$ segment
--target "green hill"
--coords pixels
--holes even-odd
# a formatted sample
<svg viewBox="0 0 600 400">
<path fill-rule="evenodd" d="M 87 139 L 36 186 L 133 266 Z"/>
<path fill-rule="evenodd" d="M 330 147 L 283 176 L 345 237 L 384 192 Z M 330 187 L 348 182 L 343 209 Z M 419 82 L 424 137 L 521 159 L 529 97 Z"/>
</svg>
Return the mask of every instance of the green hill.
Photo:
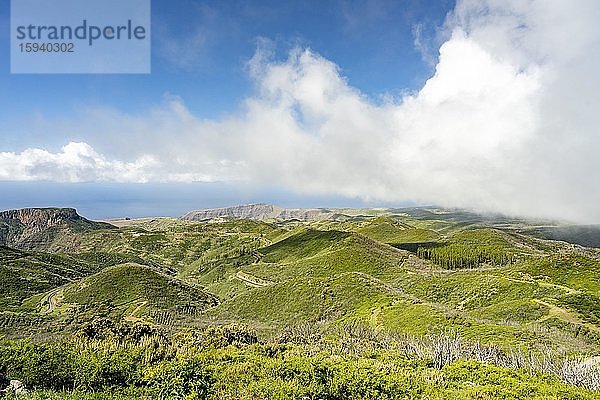
<svg viewBox="0 0 600 400">
<path fill-rule="evenodd" d="M 425 242 L 433 242 L 440 239 L 440 235 L 435 231 L 430 229 L 416 228 L 392 218 L 382 217 L 377 217 L 356 231 L 368 237 L 383 243 L 394 244 Z"/>
<path fill-rule="evenodd" d="M 180 318 L 187 315 L 193 316 L 209 307 L 216 305 L 217 301 L 213 296 L 198 288 L 190 285 L 155 268 L 133 263 L 127 263 L 106 268 L 95 274 L 61 288 L 61 302 L 68 307 L 77 305 L 87 309 L 93 309 L 100 306 L 109 307 L 111 316 L 132 321 L 143 320 L 169 324 L 174 322 L 172 318 Z"/>
<path fill-rule="evenodd" d="M 92 253 L 125 253 L 134 255 L 142 259 L 169 267 L 181 273 L 185 277 L 203 264 L 213 261 L 248 254 L 257 249 L 272 243 L 272 240 L 286 232 L 281 229 L 268 223 L 253 221 L 229 221 L 217 223 L 194 223 L 171 219 L 145 219 L 140 222 L 129 221 L 122 229 L 93 231 L 74 236 L 65 237 L 54 243 L 58 251 L 72 251 Z"/>
<path fill-rule="evenodd" d="M 533 379 L 529 373 L 548 372 L 568 383 L 593 388 L 593 372 L 586 372 L 586 381 L 571 382 L 563 363 L 567 358 L 591 363 L 600 352 L 600 252 L 525 234 L 524 221 L 497 216 L 479 217 L 475 213 L 430 208 L 405 210 L 368 210 L 346 214 L 361 217 L 338 220 L 264 222 L 239 220 L 193 222 L 167 218 L 117 221 L 118 227 L 99 225 L 64 226 L 48 240 L 27 241 L 46 252 L 0 247 L 0 333 L 10 338 L 31 337 L 33 341 L 64 338 L 75 341 L 75 354 L 118 348 L 126 359 L 114 364 L 128 371 L 143 367 L 146 375 L 131 377 L 119 387 L 147 387 L 146 379 L 181 361 L 192 348 L 203 361 L 185 374 L 201 373 L 228 386 L 234 379 L 215 374 L 215 365 L 228 362 L 226 357 L 245 357 L 256 350 L 265 360 L 302 363 L 283 374 L 293 381 L 270 382 L 283 393 L 285 387 L 301 392 L 300 376 L 318 380 L 318 371 L 312 369 L 304 375 L 307 358 L 322 354 L 347 362 L 350 369 L 370 363 L 374 356 L 387 358 L 410 353 L 406 362 L 434 376 L 453 362 L 462 363 L 455 381 L 463 389 L 445 392 L 480 398 L 513 398 L 493 384 L 489 392 L 465 392 L 463 386 L 476 379 L 467 375 L 486 361 L 494 365 L 497 374 L 514 374 L 516 385 Z M 24 371 L 38 371 L 27 360 L 38 360 L 32 345 L 9 341 L 7 353 L 23 351 Z M 106 342 L 81 337 L 92 325 L 110 333 Z M 454 344 L 445 342 L 447 337 L 459 336 L 468 348 L 453 359 Z M 267 374 L 262 365 L 255 365 L 256 371 L 246 371 L 247 364 L 236 359 L 235 364 L 251 376 Z M 354 388 L 342 393 L 339 398 L 362 398 Z M 55 224 L 35 219 L 44 232 L 51 232 Z M 215 343 L 232 349 L 219 354 L 213 353 Z M 515 367 L 527 365 L 528 371 L 518 376 Z M 445 356 L 452 358 L 446 365 L 435 360 Z M 125 343 L 132 336 L 144 344 Z M 5 359 L 0 340 L 0 365 Z M 366 378 L 360 384 L 368 386 L 374 382 Z M 94 359 L 88 367 L 106 362 Z M 229 393 L 250 394 L 233 388 Z M 76 356 L 68 364 L 87 358 Z M 414 350 L 426 342 L 426 350 Z M 97 387 L 103 390 L 111 385 L 104 383 Z M 185 375 L 186 382 L 197 378 Z"/>
<path fill-rule="evenodd" d="M 348 237 L 350 233 L 339 231 L 321 231 L 314 229 L 307 229 L 299 232 L 269 246 L 258 250 L 259 253 L 263 255 L 263 261 L 269 263 L 284 262 L 295 261 L 299 259 L 316 256 L 321 253 L 330 250 L 338 241 Z"/>
<path fill-rule="evenodd" d="M 195 276 L 196 281 L 225 300 L 244 292 L 249 288 L 301 278 L 320 277 L 326 278 L 350 272 L 365 273 L 380 277 L 393 275 L 403 271 L 402 265 L 408 256 L 407 252 L 396 249 L 388 245 L 377 242 L 359 234 L 339 231 L 323 231 L 310 229 L 299 231 L 269 246 L 256 250 L 253 254 L 220 260 L 203 265 Z"/>
<path fill-rule="evenodd" d="M 349 319 L 358 319 L 378 329 L 386 329 L 405 334 L 422 335 L 437 329 L 455 329 L 467 337 L 508 346 L 562 346 L 570 351 L 594 348 L 599 342 L 593 301 L 598 292 L 590 291 L 588 297 L 572 297 L 572 285 L 577 281 L 565 281 L 563 275 L 555 280 L 538 276 L 524 279 L 523 269 L 531 270 L 539 258 L 536 243 L 508 233 L 492 229 L 464 230 L 450 236 L 442 246 L 459 250 L 474 249 L 488 256 L 496 254 L 506 257 L 518 254 L 521 258 L 511 258 L 494 266 L 491 259 L 477 259 L 474 268 L 454 272 L 358 234 L 336 231 L 319 231 L 311 229 L 298 232 L 249 256 L 223 260 L 202 270 L 198 278 L 208 289 L 221 296 L 223 303 L 206 314 L 216 321 L 241 321 L 260 327 L 283 327 L 294 323 L 312 321 L 335 325 Z M 590 261 L 580 269 L 578 281 L 592 289 L 598 261 Z M 564 338 L 573 332 L 580 332 L 581 337 Z"/>
<path fill-rule="evenodd" d="M 92 254 L 51 254 L 39 252 L 28 252 L 0 246 L 0 304 L 0 308 L 14 308 L 20 306 L 22 301 L 31 296 L 83 278 L 96 272 L 104 267 L 136 259 L 135 257 L 125 255 L 96 253 Z"/>
</svg>

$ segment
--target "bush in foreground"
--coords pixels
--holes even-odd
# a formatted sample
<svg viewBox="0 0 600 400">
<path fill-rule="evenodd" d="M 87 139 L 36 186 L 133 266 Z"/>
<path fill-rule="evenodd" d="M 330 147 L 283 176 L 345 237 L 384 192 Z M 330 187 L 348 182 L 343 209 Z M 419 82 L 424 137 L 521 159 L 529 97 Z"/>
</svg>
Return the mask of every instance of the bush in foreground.
<svg viewBox="0 0 600 400">
<path fill-rule="evenodd" d="M 557 375 L 537 372 L 526 363 L 520 368 L 497 365 L 503 360 L 510 366 L 510 357 L 505 353 L 465 342 L 455 335 L 438 335 L 419 341 L 397 340 L 353 327 L 334 336 L 317 338 L 311 343 L 294 343 L 293 334 L 285 341 L 257 343 L 251 331 L 237 327 L 221 327 L 183 333 L 165 342 L 165 337 L 151 330 L 135 330 L 146 334 L 133 340 L 124 338 L 121 330 L 108 327 L 101 340 L 82 337 L 68 341 L 52 343 L 6 342 L 0 349 L 0 367 L 6 370 L 9 377 L 21 380 L 35 391 L 20 399 L 233 399 L 303 399 L 307 400 L 378 399 L 598 399 L 599 393 L 563 382 Z"/>
</svg>

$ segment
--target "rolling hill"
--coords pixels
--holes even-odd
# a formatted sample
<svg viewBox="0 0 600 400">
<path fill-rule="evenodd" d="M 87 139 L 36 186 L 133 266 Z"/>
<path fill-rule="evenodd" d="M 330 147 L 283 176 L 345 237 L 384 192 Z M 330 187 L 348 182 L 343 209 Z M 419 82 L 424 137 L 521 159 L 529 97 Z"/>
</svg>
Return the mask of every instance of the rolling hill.
<svg viewBox="0 0 600 400">
<path fill-rule="evenodd" d="M 404 341 L 430 341 L 432 337 L 459 337 L 468 344 L 495 354 L 493 364 L 514 366 L 518 357 L 551 357 L 556 364 L 568 359 L 591 359 L 600 352 L 600 251 L 542 238 L 527 232 L 537 229 L 539 223 L 498 216 L 482 216 L 469 212 L 434 208 L 412 209 L 328 210 L 313 218 L 287 213 L 252 215 L 253 219 L 235 219 L 236 211 L 205 212 L 200 221 L 165 218 L 114 221 L 114 225 L 87 221 L 68 208 L 4 213 L 4 239 L 12 247 L 0 247 L 0 292 L 0 332 L 10 338 L 26 337 L 76 340 L 79 346 L 112 346 L 116 344 L 91 342 L 80 334 L 99 324 L 112 332 L 111 340 L 121 346 L 139 346 L 121 342 L 131 335 L 148 335 L 143 346 L 154 346 L 145 359 L 158 348 L 163 361 L 197 346 L 201 355 L 216 341 L 240 347 L 258 342 L 266 354 L 281 346 L 313 344 L 298 349 L 315 355 L 322 350 L 338 357 L 344 346 L 376 349 Z M 536 364 L 530 370 L 551 371 L 550 367 Z M 551 373 L 566 379 L 556 368 Z M 245 217 L 257 210 L 244 209 Z M 471 361 L 472 353 L 461 356 Z"/>
<path fill-rule="evenodd" d="M 77 281 L 96 272 L 107 266 L 135 260 L 142 262 L 144 261 L 130 255 L 92 253 L 70 254 L 55 254 L 23 251 L 0 246 L 0 278 L 2 283 L 0 287 L 0 308 L 15 308 L 20 306 L 23 300 L 29 297 L 58 287 L 68 283 Z"/>
<path fill-rule="evenodd" d="M 132 322 L 144 320 L 151 322 L 167 321 L 187 315 L 194 315 L 219 303 L 216 298 L 197 287 L 192 286 L 155 268 L 135 263 L 127 263 L 113 266 L 103 269 L 95 274 L 69 284 L 60 288 L 61 303 L 66 307 L 79 306 L 85 309 L 93 309 L 100 306 L 110 309 L 110 315 L 118 319 L 123 318 Z"/>
</svg>

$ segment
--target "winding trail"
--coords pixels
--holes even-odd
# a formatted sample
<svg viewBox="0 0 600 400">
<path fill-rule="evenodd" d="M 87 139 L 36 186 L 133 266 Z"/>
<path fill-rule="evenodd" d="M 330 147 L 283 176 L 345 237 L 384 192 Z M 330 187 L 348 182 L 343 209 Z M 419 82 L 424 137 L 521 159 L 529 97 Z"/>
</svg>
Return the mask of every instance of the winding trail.
<svg viewBox="0 0 600 400">
<path fill-rule="evenodd" d="M 52 313 L 58 305 L 59 302 L 56 298 L 60 291 L 61 290 L 57 289 L 49 293 L 47 297 L 44 299 L 42 304 L 46 303 L 46 307 L 47 307 L 45 311 L 42 311 L 42 314 L 46 315 Z"/>
<path fill-rule="evenodd" d="M 274 282 L 262 279 L 249 274 L 242 271 L 238 271 L 235 275 L 236 278 L 248 284 L 253 287 L 262 287 L 269 286 L 274 284 Z"/>
<path fill-rule="evenodd" d="M 143 301 L 139 303 L 138 304 L 138 305 L 130 314 L 123 317 L 124 320 L 130 322 L 135 322 L 144 321 L 140 318 L 135 316 L 136 313 L 144 306 L 149 302 L 147 301 Z"/>
<path fill-rule="evenodd" d="M 568 294 L 575 294 L 580 293 L 580 291 L 563 285 L 555 284 L 546 282 L 542 282 L 535 280 L 531 280 L 519 279 L 507 277 L 503 277 L 504 279 L 515 282 L 521 283 L 532 284 L 536 284 L 540 286 L 545 287 L 559 289 L 564 291 Z"/>
<path fill-rule="evenodd" d="M 600 332 L 600 327 L 582 320 L 567 310 L 558 306 L 542 300 L 537 299 L 533 299 L 533 301 L 544 306 L 548 307 L 549 310 L 547 315 L 543 316 L 534 322 L 543 322 L 551 318 L 556 317 L 560 320 L 578 325 L 584 326 L 591 330 L 596 332 Z"/>
</svg>

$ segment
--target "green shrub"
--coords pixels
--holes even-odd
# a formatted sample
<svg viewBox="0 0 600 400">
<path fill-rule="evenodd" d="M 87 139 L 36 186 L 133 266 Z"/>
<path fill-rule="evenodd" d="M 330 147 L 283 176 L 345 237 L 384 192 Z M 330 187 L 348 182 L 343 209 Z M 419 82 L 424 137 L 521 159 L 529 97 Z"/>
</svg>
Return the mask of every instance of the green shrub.
<svg viewBox="0 0 600 400">
<path fill-rule="evenodd" d="M 207 369 L 205 362 L 199 358 L 185 359 L 161 363 L 149 369 L 143 379 L 149 390 L 152 395 L 159 399 L 204 399 L 211 393 L 215 380 L 212 375 Z"/>
<path fill-rule="evenodd" d="M 30 387 L 57 389 L 74 388 L 76 367 L 75 356 L 71 347 L 64 343 L 33 343 L 26 341 L 12 342 L 8 347 L 0 347 L 0 364 L 6 371 L 8 377 L 16 377 Z"/>
</svg>

